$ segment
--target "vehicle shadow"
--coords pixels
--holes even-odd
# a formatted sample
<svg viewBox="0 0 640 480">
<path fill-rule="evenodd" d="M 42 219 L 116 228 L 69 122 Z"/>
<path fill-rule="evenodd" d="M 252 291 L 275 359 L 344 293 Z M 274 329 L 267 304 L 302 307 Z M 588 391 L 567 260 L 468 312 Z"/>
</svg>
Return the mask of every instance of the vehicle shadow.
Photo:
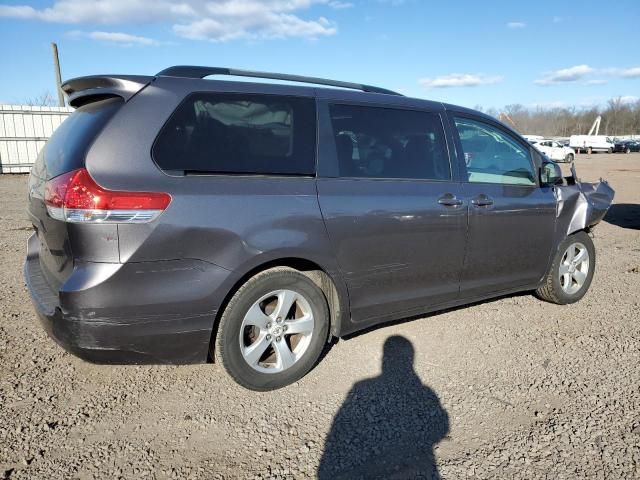
<svg viewBox="0 0 640 480">
<path fill-rule="evenodd" d="M 624 203 L 620 204 L 612 204 L 603 220 L 609 223 L 624 228 L 639 230 L 640 228 L 640 204 L 627 204 Z"/>
<path fill-rule="evenodd" d="M 432 389 L 422 384 L 413 367 L 414 349 L 410 341 L 402 336 L 392 336 L 387 339 L 384 345 L 381 375 L 358 382 L 351 389 L 336 416 L 325 442 L 325 447 L 318 470 L 319 480 L 334 479 L 411 478 L 440 479 L 434 455 L 434 446 L 445 437 L 449 430 L 449 418 L 438 397 Z"/>
</svg>

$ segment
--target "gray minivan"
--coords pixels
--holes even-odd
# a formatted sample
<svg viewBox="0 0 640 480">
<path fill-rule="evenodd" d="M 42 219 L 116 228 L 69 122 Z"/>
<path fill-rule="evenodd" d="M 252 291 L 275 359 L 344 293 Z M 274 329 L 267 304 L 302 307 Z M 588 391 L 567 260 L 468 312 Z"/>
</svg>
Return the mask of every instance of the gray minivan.
<svg viewBox="0 0 640 480">
<path fill-rule="evenodd" d="M 29 240 L 24 274 L 39 317 L 48 334 L 67 350 L 87 360 L 102 363 L 198 363 L 218 358 L 237 383 L 254 390 L 273 390 L 298 380 L 314 366 L 328 341 L 385 322 L 520 291 L 535 291 L 543 299 L 564 305 L 579 300 L 588 290 L 595 269 L 595 251 L 589 232 L 604 217 L 614 193 L 605 181 L 593 184 L 579 182 L 574 175 L 563 178 L 557 165 L 547 160 L 514 131 L 488 115 L 460 107 L 406 97 L 381 88 L 323 79 L 219 68 L 170 67 L 155 76 L 100 75 L 68 80 L 62 87 L 76 111 L 55 131 L 38 158 L 29 178 L 29 214 L 36 232 Z M 215 74 L 287 80 L 287 84 L 210 80 Z M 294 81 L 334 88 L 291 85 Z"/>
</svg>

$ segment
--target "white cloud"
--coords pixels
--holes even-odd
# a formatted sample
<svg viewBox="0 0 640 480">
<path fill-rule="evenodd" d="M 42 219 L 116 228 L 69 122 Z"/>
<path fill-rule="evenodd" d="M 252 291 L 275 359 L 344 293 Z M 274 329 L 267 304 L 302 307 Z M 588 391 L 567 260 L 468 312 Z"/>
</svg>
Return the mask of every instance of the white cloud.
<svg viewBox="0 0 640 480">
<path fill-rule="evenodd" d="M 636 78 L 640 77 L 640 67 L 631 67 L 633 68 L 624 69 L 619 75 L 625 78 Z"/>
<path fill-rule="evenodd" d="M 337 0 L 332 0 L 328 2 L 328 4 L 331 8 L 338 9 L 345 9 L 354 7 L 354 4 L 350 2 L 345 2 Z"/>
<path fill-rule="evenodd" d="M 603 85 L 608 83 L 607 80 L 601 79 L 591 79 L 593 80 L 588 80 L 583 83 L 588 86 Z"/>
<path fill-rule="evenodd" d="M 587 65 L 578 65 L 573 67 L 557 70 L 558 71 L 549 72 L 541 79 L 535 80 L 534 84 L 541 85 L 549 85 L 570 82 L 574 82 L 593 72 L 593 68 Z"/>
<path fill-rule="evenodd" d="M 159 45 L 160 43 L 157 41 L 148 37 L 138 36 L 120 32 L 113 32 L 97 31 L 87 32 L 75 30 L 67 33 L 71 36 L 87 38 L 94 40 L 108 42 L 118 44 L 124 46 L 140 45 L 147 46 Z"/>
<path fill-rule="evenodd" d="M 591 66 L 583 64 L 555 71 L 545 72 L 544 77 L 533 82 L 538 85 L 549 85 L 576 82 L 592 74 L 605 75 L 622 78 L 640 78 L 640 67 L 620 68 L 592 68 Z M 603 85 L 608 83 L 608 80 L 595 78 L 586 80 L 582 84 L 588 86 Z"/>
<path fill-rule="evenodd" d="M 316 4 L 323 4 L 333 8 L 347 8 L 349 3 L 338 0 L 166 0 L 104 0 L 100 1 L 74 0 L 57 0 L 49 7 L 38 9 L 28 5 L 7 6 L 0 4 L 0 17 L 8 17 L 71 24 L 122 24 L 171 22 L 175 33 L 186 38 L 225 41 L 236 39 L 249 39 L 299 37 L 316 38 L 321 36 L 334 35 L 337 31 L 335 24 L 323 17 L 305 20 L 296 14 Z"/>
<path fill-rule="evenodd" d="M 379 3 L 384 4 L 388 4 L 395 7 L 398 6 L 403 5 L 408 0 L 378 0 Z"/>
<path fill-rule="evenodd" d="M 148 0 L 107 0 L 103 1 L 65 0 L 58 0 L 50 7 L 38 9 L 26 5 L 12 6 L 0 6 L 0 17 L 10 17 L 39 20 L 49 22 L 74 24 L 85 23 L 110 24 L 118 24 L 132 22 L 151 22 L 169 18 L 173 16 L 181 17 L 188 16 L 197 16 L 197 11 L 188 3 L 200 4 L 200 1 L 196 2 L 174 3 L 167 0 L 158 0 L 153 2 Z"/>
<path fill-rule="evenodd" d="M 239 39 L 254 39 L 265 38 L 269 39 L 291 37 L 315 37 L 335 34 L 337 30 L 333 24 L 323 17 L 313 21 L 305 21 L 294 15 L 265 13 L 265 17 L 246 17 L 232 24 L 214 18 L 206 18 L 185 24 L 177 24 L 173 26 L 174 32 L 180 36 L 191 39 L 218 41 L 222 42 Z"/>
<path fill-rule="evenodd" d="M 631 95 L 627 96 L 623 96 L 619 97 L 621 103 L 626 104 L 632 104 L 637 102 L 640 101 L 640 97 Z"/>
<path fill-rule="evenodd" d="M 624 78 L 640 78 L 640 67 L 632 67 L 630 68 L 613 68 L 605 69 L 605 73 L 610 75 L 617 76 Z"/>
<path fill-rule="evenodd" d="M 521 29 L 526 27 L 526 23 L 517 21 L 512 21 L 514 22 L 509 22 L 507 23 L 507 27 L 511 29 Z"/>
<path fill-rule="evenodd" d="M 37 11 L 33 7 L 21 5 L 17 6 L 5 5 L 0 5 L 0 17 L 7 17 L 27 19 L 30 18 L 35 18 L 37 15 Z"/>
<path fill-rule="evenodd" d="M 499 76 L 488 76 L 480 74 L 463 74 L 453 73 L 453 74 L 441 76 L 433 78 L 424 78 L 419 80 L 419 84 L 427 88 L 441 88 L 464 87 L 473 87 L 482 85 L 486 85 L 498 83 L 504 80 Z"/>
</svg>

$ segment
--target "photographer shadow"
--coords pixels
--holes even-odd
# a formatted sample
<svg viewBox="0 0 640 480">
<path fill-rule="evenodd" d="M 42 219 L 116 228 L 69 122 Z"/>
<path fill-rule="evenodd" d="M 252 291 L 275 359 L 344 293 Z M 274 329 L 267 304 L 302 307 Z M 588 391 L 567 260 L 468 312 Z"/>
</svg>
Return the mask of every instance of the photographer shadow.
<svg viewBox="0 0 640 480">
<path fill-rule="evenodd" d="M 343 479 L 399 478 L 440 479 L 434 455 L 434 446 L 445 437 L 449 430 L 448 414 L 441 405 L 438 397 L 432 389 L 422 384 L 413 367 L 414 349 L 410 341 L 403 336 L 393 336 L 385 340 L 381 375 L 355 384 L 335 417 L 326 441 L 318 472 L 318 479 Z"/>
</svg>

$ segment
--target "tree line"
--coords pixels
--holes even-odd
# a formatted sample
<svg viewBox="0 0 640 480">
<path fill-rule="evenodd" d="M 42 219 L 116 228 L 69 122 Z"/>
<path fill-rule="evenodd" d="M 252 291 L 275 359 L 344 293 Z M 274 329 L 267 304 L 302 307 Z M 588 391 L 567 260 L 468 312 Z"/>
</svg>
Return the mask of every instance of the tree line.
<svg viewBox="0 0 640 480">
<path fill-rule="evenodd" d="M 528 108 L 520 104 L 507 105 L 500 111 L 496 109 L 488 109 L 483 112 L 495 117 L 512 126 L 522 134 L 564 137 L 581 134 L 587 134 L 599 114 L 602 118 L 599 134 L 611 136 L 640 135 L 640 100 L 629 102 L 622 97 L 616 97 L 609 100 L 604 107 L 594 106 L 589 108 L 565 107 L 541 108 Z M 481 106 L 474 108 L 483 111 Z"/>
</svg>

